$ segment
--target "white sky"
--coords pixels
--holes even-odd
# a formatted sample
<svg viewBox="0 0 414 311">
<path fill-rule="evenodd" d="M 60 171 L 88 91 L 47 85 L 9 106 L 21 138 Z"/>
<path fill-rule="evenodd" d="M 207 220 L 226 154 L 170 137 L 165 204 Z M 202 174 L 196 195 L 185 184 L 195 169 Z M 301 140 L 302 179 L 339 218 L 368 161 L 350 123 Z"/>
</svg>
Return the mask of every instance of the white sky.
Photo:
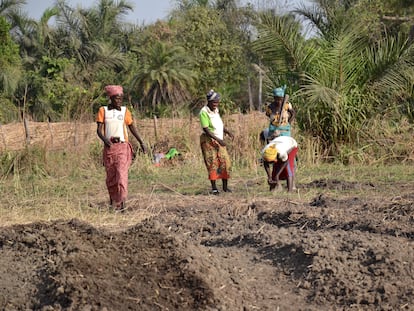
<svg viewBox="0 0 414 311">
<path fill-rule="evenodd" d="M 133 3 L 134 7 L 134 11 L 125 16 L 125 20 L 131 22 L 138 24 L 146 23 L 145 24 L 154 22 L 158 19 L 162 19 L 165 18 L 173 7 L 175 2 L 168 0 L 128 0 L 127 3 Z M 53 6 L 55 4 L 55 0 L 26 0 L 27 3 L 23 9 L 32 18 L 38 20 L 46 9 Z M 70 6 L 75 8 L 79 6 L 83 8 L 89 8 L 97 4 L 99 0 L 66 0 L 66 3 Z"/>
<path fill-rule="evenodd" d="M 158 19 L 164 19 L 176 4 L 176 0 L 128 0 L 129 3 L 133 3 L 134 7 L 134 11 L 130 13 L 125 17 L 125 21 L 131 22 L 139 25 L 143 23 L 147 24 L 155 22 Z M 53 6 L 56 0 L 25 0 L 28 2 L 23 9 L 30 17 L 39 20 L 44 11 L 49 7 Z M 300 2 L 308 5 L 311 0 L 242 0 L 243 4 L 248 2 L 257 5 L 260 3 L 266 3 L 266 4 L 279 2 L 284 6 L 293 9 L 297 7 Z M 89 8 L 98 3 L 98 0 L 66 0 L 71 7 L 76 7 L 80 6 L 84 8 Z"/>
</svg>

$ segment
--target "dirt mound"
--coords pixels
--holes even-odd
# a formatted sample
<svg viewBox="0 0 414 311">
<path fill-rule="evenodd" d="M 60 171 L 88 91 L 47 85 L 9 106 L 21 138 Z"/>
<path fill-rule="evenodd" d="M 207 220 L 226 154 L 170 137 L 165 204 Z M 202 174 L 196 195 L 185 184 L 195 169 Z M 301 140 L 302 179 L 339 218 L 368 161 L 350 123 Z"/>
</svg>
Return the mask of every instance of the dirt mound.
<svg viewBox="0 0 414 311">
<path fill-rule="evenodd" d="M 24 226 L 16 226 L 1 231 L 1 252 L 0 265 L 2 292 L 0 298 L 0 306 L 2 310 L 104 310 L 153 310 L 156 305 L 160 309 L 170 308 L 180 310 L 195 310 L 214 303 L 211 291 L 203 281 L 186 268 L 186 263 L 175 240 L 146 224 L 140 225 L 123 232 L 113 233 L 95 229 L 86 224 L 74 220 L 69 222 L 56 222 L 49 224 L 38 223 Z"/>
<path fill-rule="evenodd" d="M 114 232 L 96 228 L 76 220 L 13 226 L 0 230 L 0 310 L 252 310 L 414 310 L 414 193 L 411 185 L 399 185 L 399 196 L 391 197 L 386 191 L 380 196 L 377 186 L 372 196 L 339 198 L 329 193 L 322 193 L 308 202 L 301 201 L 296 197 L 281 199 L 274 198 L 242 199 L 235 193 L 219 197 L 197 195 L 197 204 L 170 203 L 175 201 L 173 195 L 166 197 L 170 204 L 156 217 L 130 228 Z"/>
</svg>

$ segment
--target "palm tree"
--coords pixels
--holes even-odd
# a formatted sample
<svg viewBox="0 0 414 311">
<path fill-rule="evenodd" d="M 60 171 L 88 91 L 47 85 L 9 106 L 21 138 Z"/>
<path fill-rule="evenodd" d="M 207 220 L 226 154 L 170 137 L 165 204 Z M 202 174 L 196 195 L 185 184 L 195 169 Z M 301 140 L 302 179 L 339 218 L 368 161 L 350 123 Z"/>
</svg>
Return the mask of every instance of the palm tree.
<svg viewBox="0 0 414 311">
<path fill-rule="evenodd" d="M 192 58 L 188 56 L 183 48 L 179 46 L 161 42 L 155 42 L 152 46 L 143 50 L 140 50 L 141 56 L 140 60 L 141 64 L 131 84 L 131 89 L 136 89 L 141 97 L 143 103 L 150 104 L 154 110 L 158 105 L 172 105 L 174 113 L 178 107 L 188 103 L 192 96 L 193 87 L 197 78 L 196 73 L 192 70 L 193 64 Z"/>
<path fill-rule="evenodd" d="M 118 42 L 120 37 L 122 38 L 123 33 L 122 26 L 123 28 L 122 17 L 127 15 L 129 12 L 133 11 L 133 5 L 125 0 L 116 1 L 110 0 L 101 0 L 93 7 L 86 10 L 79 10 L 79 14 L 82 22 L 84 31 L 88 34 L 88 36 L 101 41 L 109 41 Z"/>
<path fill-rule="evenodd" d="M 26 4 L 26 0 L 2 0 L 0 3 L 0 16 L 1 16 L 5 17 L 8 22 L 11 23 L 13 19 L 12 16 L 17 12 Z M 12 27 L 13 29 L 13 24 Z"/>
<path fill-rule="evenodd" d="M 122 31 L 122 24 L 120 20 L 120 16 L 126 14 L 127 10 L 132 10 L 132 6 L 125 1 L 120 1 L 116 3 L 110 0 L 101 0 L 96 6 L 89 9 L 74 9 L 67 5 L 65 0 L 58 0 L 56 5 L 59 10 L 59 13 L 56 18 L 58 27 L 56 36 L 57 40 L 57 44 L 60 48 L 61 55 L 59 56 L 77 60 L 76 64 L 81 68 L 83 80 L 89 84 L 93 83 L 96 77 L 101 71 L 112 70 L 120 71 L 125 68 L 125 56 L 119 45 L 119 37 L 123 38 Z"/>
<path fill-rule="evenodd" d="M 46 9 L 38 22 L 26 16 L 28 15 L 16 13 L 12 15 L 13 23 L 15 25 L 14 30 L 12 33 L 15 41 L 19 44 L 21 57 L 22 56 L 26 69 L 39 68 L 39 64 L 43 56 L 54 56 L 58 54 L 60 50 L 55 41 L 56 35 L 54 28 L 49 26 L 49 23 L 52 17 L 56 16 L 58 12 L 57 8 L 54 7 Z"/>
<path fill-rule="evenodd" d="M 210 0 L 176 0 L 177 6 L 179 11 L 183 11 L 188 10 L 194 7 L 207 7 L 211 5 Z"/>
<path fill-rule="evenodd" d="M 269 93 L 276 85 L 283 84 L 288 84 L 290 89 L 296 90 L 299 86 L 300 80 L 311 64 L 318 49 L 312 42 L 306 42 L 301 33 L 300 24 L 291 16 L 280 16 L 276 15 L 272 12 L 266 12 L 259 15 L 259 20 L 257 24 L 258 35 L 258 39 L 253 42 L 253 48 L 258 55 L 262 73 L 266 73 L 263 78 L 264 87 Z"/>
<path fill-rule="evenodd" d="M 398 38 L 390 37 L 386 37 L 375 46 L 370 47 L 365 53 L 367 61 L 366 69 L 370 78 L 367 82 L 373 98 L 377 112 L 383 114 L 390 114 L 392 111 L 398 121 L 401 113 L 408 116 L 411 121 L 414 121 L 414 90 L 412 86 L 414 83 L 414 46 L 409 36 L 400 35 Z"/>
<path fill-rule="evenodd" d="M 363 125 L 365 120 L 370 117 L 372 103 L 369 99 L 369 92 L 363 78 L 366 70 L 366 58 L 361 57 L 366 49 L 365 41 L 357 36 L 357 31 L 348 31 L 334 40 L 320 42 L 320 48 L 315 52 L 312 65 L 304 76 L 299 94 L 304 102 L 304 106 L 298 109 L 303 113 L 299 117 L 303 129 L 314 135 L 321 137 L 328 145 L 334 145 L 344 141 L 349 142 L 354 140 Z"/>
<path fill-rule="evenodd" d="M 359 136 L 371 130 L 367 127 L 371 118 L 391 107 L 395 108 L 396 101 L 400 106 L 413 96 L 412 86 L 414 82 L 414 52 L 407 35 L 402 34 L 397 38 L 372 31 L 358 13 L 361 9 L 352 6 L 352 1 L 342 2 L 331 0 L 321 0 L 322 6 L 302 15 L 310 20 L 317 29 L 317 36 L 304 41 L 298 35 L 298 31 L 283 17 L 267 15 L 258 26 L 259 38 L 255 43 L 264 63 L 277 75 L 272 81 L 282 78 L 288 80 L 288 73 L 298 84 L 299 91 L 294 95 L 297 104 L 299 126 L 304 130 L 323 139 L 329 147 L 334 147 L 339 143 L 357 141 Z M 409 102 L 411 106 L 405 108 L 412 111 L 412 102 Z"/>
</svg>

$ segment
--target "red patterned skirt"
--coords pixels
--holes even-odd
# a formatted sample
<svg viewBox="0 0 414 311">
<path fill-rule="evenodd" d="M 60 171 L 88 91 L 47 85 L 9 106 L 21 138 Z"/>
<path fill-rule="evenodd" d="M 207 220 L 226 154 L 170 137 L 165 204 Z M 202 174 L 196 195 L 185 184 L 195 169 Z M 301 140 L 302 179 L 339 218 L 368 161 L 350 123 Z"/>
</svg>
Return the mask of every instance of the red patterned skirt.
<svg viewBox="0 0 414 311">
<path fill-rule="evenodd" d="M 103 156 L 103 160 L 106 171 L 106 185 L 112 202 L 118 203 L 126 200 L 128 193 L 128 171 L 132 161 L 132 157 L 133 153 L 132 147 L 130 143 L 115 143 L 109 148 L 104 146 Z"/>
<path fill-rule="evenodd" d="M 204 133 L 200 137 L 200 143 L 203 156 L 206 167 L 208 171 L 208 176 L 209 180 L 226 179 L 230 179 L 231 161 L 227 151 L 226 147 L 221 146 L 216 140 L 212 139 Z"/>
</svg>

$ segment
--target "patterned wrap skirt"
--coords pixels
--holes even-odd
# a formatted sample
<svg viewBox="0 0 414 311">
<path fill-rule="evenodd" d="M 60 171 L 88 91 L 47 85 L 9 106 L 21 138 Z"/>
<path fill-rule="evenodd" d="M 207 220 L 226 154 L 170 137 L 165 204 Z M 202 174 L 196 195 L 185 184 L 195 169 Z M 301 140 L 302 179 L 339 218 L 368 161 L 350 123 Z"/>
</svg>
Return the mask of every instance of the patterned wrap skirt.
<svg viewBox="0 0 414 311">
<path fill-rule="evenodd" d="M 288 155 L 288 163 L 284 170 L 280 173 L 279 178 L 279 180 L 285 180 L 289 177 L 294 177 L 296 168 L 295 158 L 298 150 L 298 148 L 296 147 L 292 149 Z M 277 173 L 280 169 L 283 164 L 283 162 L 279 161 L 273 165 L 272 176 L 272 178 L 274 181 Z"/>
<path fill-rule="evenodd" d="M 208 172 L 208 176 L 209 180 L 226 179 L 230 178 L 231 165 L 231 161 L 227 151 L 226 147 L 221 146 L 217 141 L 211 138 L 204 133 L 200 137 L 200 143 L 203 156 L 206 167 Z"/>
<path fill-rule="evenodd" d="M 103 161 L 106 171 L 106 184 L 110 197 L 113 202 L 122 202 L 126 200 L 128 193 L 128 171 L 130 166 L 132 162 L 133 151 L 131 143 L 125 142 L 127 143 L 118 143 L 114 144 L 109 148 L 104 146 L 103 155 Z"/>
</svg>

